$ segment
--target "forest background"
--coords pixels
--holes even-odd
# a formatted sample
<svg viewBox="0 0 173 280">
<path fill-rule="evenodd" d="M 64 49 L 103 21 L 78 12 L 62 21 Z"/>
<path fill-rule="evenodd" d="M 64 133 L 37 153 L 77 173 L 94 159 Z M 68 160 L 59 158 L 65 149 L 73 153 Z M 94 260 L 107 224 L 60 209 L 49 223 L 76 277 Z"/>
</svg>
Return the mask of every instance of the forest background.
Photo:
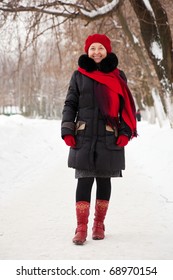
<svg viewBox="0 0 173 280">
<path fill-rule="evenodd" d="M 51 119 L 60 119 L 62 108 L 72 73 L 77 67 L 78 58 L 84 51 L 84 43 L 87 36 L 94 33 L 104 33 L 109 36 L 112 42 L 113 51 L 117 54 L 119 61 L 118 67 L 124 71 L 128 79 L 128 84 L 134 96 L 137 108 L 141 110 L 143 119 L 151 123 L 158 121 L 161 127 L 165 120 L 169 120 L 170 127 L 173 128 L 173 47 L 172 43 L 173 33 L 173 0 L 99 0 L 90 1 L 72 0 L 64 1 L 42 0 L 35 1 L 21 0 L 4 1 L 0 0 L 0 36 L 1 40 L 0 47 L 0 114 L 12 115 L 17 113 L 30 117 L 37 117 Z"/>
</svg>

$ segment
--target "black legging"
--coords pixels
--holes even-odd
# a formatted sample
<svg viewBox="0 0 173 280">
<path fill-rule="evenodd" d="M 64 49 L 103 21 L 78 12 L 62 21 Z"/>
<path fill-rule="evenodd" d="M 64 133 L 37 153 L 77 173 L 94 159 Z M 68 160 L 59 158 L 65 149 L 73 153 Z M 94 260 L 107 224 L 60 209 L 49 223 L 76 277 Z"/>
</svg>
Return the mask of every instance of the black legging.
<svg viewBox="0 0 173 280">
<path fill-rule="evenodd" d="M 78 180 L 76 192 L 76 202 L 81 201 L 85 201 L 90 202 L 91 198 L 91 192 L 94 180 L 94 178 L 92 177 L 87 177 L 85 178 L 79 178 Z M 111 193 L 111 182 L 110 178 L 104 178 L 96 177 L 96 199 L 104 200 L 108 200 L 109 201 Z"/>
</svg>

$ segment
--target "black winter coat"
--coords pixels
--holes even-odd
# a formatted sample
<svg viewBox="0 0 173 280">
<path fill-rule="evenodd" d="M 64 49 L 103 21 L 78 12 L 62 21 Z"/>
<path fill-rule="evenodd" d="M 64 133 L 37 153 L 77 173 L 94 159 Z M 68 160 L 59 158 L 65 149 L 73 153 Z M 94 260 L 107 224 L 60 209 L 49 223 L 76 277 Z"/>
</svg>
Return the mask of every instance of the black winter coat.
<svg viewBox="0 0 173 280">
<path fill-rule="evenodd" d="M 68 166 L 76 169 L 104 171 L 112 172 L 125 169 L 125 165 L 124 148 L 116 145 L 117 136 L 121 134 L 127 135 L 130 139 L 131 135 L 131 130 L 121 118 L 121 107 L 120 110 L 120 125 L 118 130 L 111 127 L 105 123 L 105 120 L 99 110 L 94 93 L 94 83 L 98 83 L 97 82 L 75 70 L 72 76 L 67 94 L 63 111 L 62 124 L 62 139 L 66 135 L 73 135 L 76 140 L 76 147 L 70 149 L 68 160 Z M 114 58 L 116 58 L 115 54 L 110 53 L 103 61 L 102 59 L 99 70 L 109 72 L 113 70 L 117 65 Z M 86 55 L 82 55 L 79 60 L 79 66 L 84 68 L 88 64 L 91 70 L 89 71 L 96 70 L 92 68 L 96 66 L 95 62 Z M 110 55 L 111 59 L 114 63 L 110 64 Z M 124 77 L 123 71 L 119 73 Z M 84 67 L 82 64 L 83 60 L 85 60 Z M 123 106 L 122 99 L 121 102 L 121 106 Z"/>
</svg>

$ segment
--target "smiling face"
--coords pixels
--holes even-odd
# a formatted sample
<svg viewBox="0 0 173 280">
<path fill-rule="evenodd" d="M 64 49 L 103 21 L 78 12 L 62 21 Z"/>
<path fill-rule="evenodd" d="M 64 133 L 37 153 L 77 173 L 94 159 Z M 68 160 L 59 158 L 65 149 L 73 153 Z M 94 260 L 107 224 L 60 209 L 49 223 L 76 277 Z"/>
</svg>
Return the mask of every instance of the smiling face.
<svg viewBox="0 0 173 280">
<path fill-rule="evenodd" d="M 96 63 L 100 63 L 102 59 L 104 59 L 107 55 L 107 51 L 105 47 L 102 44 L 98 43 L 95 43 L 91 44 L 88 50 L 88 56 L 93 59 Z"/>
</svg>

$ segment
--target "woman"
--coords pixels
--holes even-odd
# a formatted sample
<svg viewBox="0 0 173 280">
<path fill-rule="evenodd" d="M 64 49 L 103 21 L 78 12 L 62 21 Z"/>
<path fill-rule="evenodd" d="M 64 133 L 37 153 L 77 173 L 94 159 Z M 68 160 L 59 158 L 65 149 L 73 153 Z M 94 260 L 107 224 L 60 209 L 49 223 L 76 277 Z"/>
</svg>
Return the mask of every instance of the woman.
<svg viewBox="0 0 173 280">
<path fill-rule="evenodd" d="M 104 239 L 105 235 L 105 230 L 104 221 L 108 208 L 111 192 L 111 177 L 122 177 L 121 171 L 125 169 L 124 146 L 126 146 L 131 138 L 136 135 L 136 128 L 135 105 L 131 94 L 127 86 L 125 74 L 117 68 L 118 62 L 117 56 L 112 52 L 110 39 L 104 34 L 93 34 L 86 39 L 85 46 L 85 50 L 86 54 L 80 56 L 78 63 L 79 65 L 78 69 L 73 73 L 64 105 L 62 123 L 62 137 L 70 149 L 68 161 L 68 167 L 75 168 L 75 177 L 78 179 L 76 193 L 76 206 L 77 226 L 73 242 L 77 245 L 82 245 L 86 241 L 87 233 L 87 226 L 90 206 L 92 185 L 95 177 L 97 186 L 96 194 L 95 215 L 92 231 L 92 239 L 97 240 Z"/>
</svg>

